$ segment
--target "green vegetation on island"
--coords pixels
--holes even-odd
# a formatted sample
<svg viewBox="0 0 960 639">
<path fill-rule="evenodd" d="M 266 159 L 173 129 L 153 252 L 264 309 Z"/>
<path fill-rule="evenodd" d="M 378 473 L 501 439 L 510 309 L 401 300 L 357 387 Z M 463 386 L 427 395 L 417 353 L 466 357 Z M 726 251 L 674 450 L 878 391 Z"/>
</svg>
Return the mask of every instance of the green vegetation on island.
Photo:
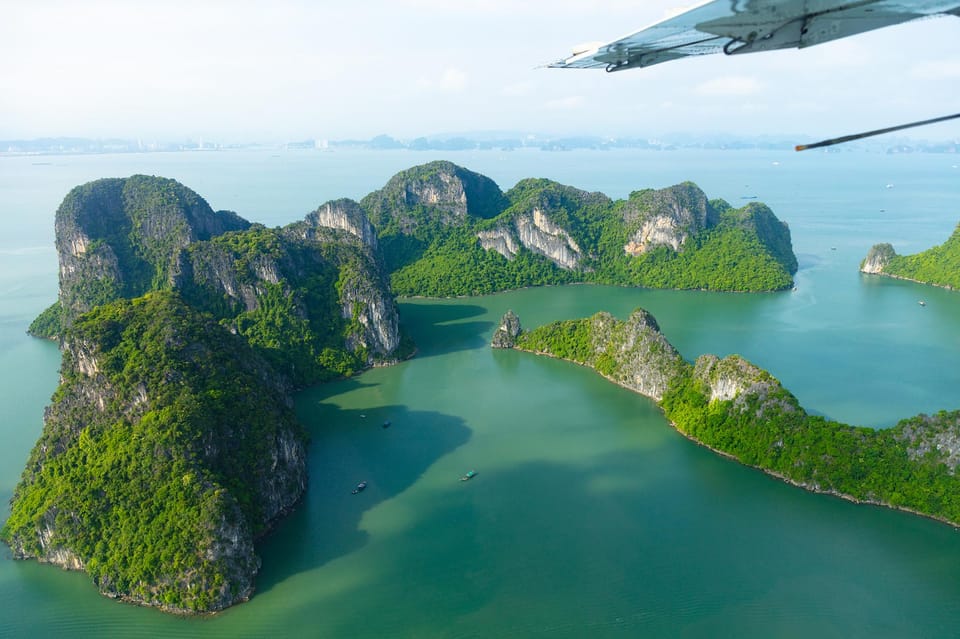
<svg viewBox="0 0 960 639">
<path fill-rule="evenodd" d="M 861 265 L 861 271 L 866 273 L 884 275 L 952 289 L 960 289 L 960 224 L 943 244 L 913 255 L 898 255 L 891 244 L 885 243 L 873 246 Z"/>
<path fill-rule="evenodd" d="M 360 202 L 378 230 L 395 294 L 410 296 L 450 296 L 473 295 L 531 286 L 580 282 L 661 288 L 755 292 L 790 288 L 797 265 L 787 228 L 766 206 L 753 202 L 737 210 L 722 200 L 709 201 L 699 188 L 690 182 L 659 190 L 648 189 L 632 193 L 627 200 L 615 201 L 600 193 L 590 193 L 545 179 L 524 179 L 503 195 L 491 180 L 447 162 L 436 162 L 400 172 L 381 190 L 370 194 Z"/>
<path fill-rule="evenodd" d="M 31 324 L 30 334 L 55 339 L 81 313 L 117 299 L 130 299 L 154 290 L 177 290 L 194 309 L 208 312 L 229 329 L 246 337 L 250 344 L 298 387 L 355 373 L 376 361 L 399 355 L 395 306 L 378 252 L 353 234 L 305 220 L 278 230 L 247 222 L 232 212 L 214 212 L 201 197 L 173 180 L 148 176 L 99 180 L 72 189 L 56 212 L 57 246 L 62 268 L 60 299 Z M 389 324 L 383 334 L 369 328 L 382 320 Z M 354 222 L 369 225 L 364 218 Z"/>
<path fill-rule="evenodd" d="M 593 368 L 607 378 L 656 400 L 669 420 L 684 435 L 719 452 L 805 488 L 861 502 L 897 507 L 960 526 L 960 410 L 904 419 L 893 428 L 880 430 L 850 426 L 806 413 L 795 398 L 773 376 L 735 355 L 720 359 L 711 355 L 700 356 L 694 365 L 687 364 L 660 333 L 655 321 L 640 309 L 623 322 L 604 312 L 583 320 L 557 322 L 525 332 L 510 340 L 519 349 L 553 356 Z"/>
<path fill-rule="evenodd" d="M 304 436 L 290 411 L 292 390 L 409 356 L 414 346 L 402 335 L 394 294 L 444 296 L 486 293 L 537 285 L 583 282 L 736 291 L 778 290 L 789 286 L 796 264 L 787 227 L 761 204 L 734 209 L 722 201 L 711 201 L 692 183 L 634 193 L 621 202 L 542 179 L 526 179 L 504 194 L 492 180 L 446 161 L 405 170 L 360 202 L 344 199 L 327 202 L 298 222 L 274 230 L 248 222 L 230 211 L 214 211 L 199 195 L 173 180 L 148 176 L 103 179 L 73 188 L 56 212 L 56 241 L 60 270 L 60 298 L 31 324 L 30 334 L 60 340 L 63 357 L 61 383 L 45 415 L 44 428 L 12 499 L 12 514 L 0 533 L 17 555 L 88 572 L 104 594 L 179 612 L 216 611 L 251 596 L 259 564 L 253 542 L 296 503 L 305 487 Z M 595 363 L 606 374 L 617 376 L 616 352 Z M 665 341 L 651 346 L 646 356 L 655 360 L 673 349 Z M 576 328 L 576 347 L 586 337 Z"/>
<path fill-rule="evenodd" d="M 400 336 L 398 318 L 372 227 L 356 204 L 328 202 L 301 221 L 278 230 L 252 225 L 233 214 L 214 213 L 199 196 L 174 181 L 145 176 L 97 181 L 73 189 L 57 212 L 57 245 L 60 261 L 60 298 L 31 325 L 33 335 L 59 339 L 63 355 L 60 385 L 45 415 L 44 427 L 11 502 L 12 513 L 0 534 L 17 555 L 88 572 L 102 593 L 180 613 L 214 612 L 250 597 L 260 564 L 253 543 L 297 503 L 306 485 L 305 436 L 292 411 L 292 390 L 310 383 L 349 375 L 412 350 Z"/>
<path fill-rule="evenodd" d="M 250 595 L 259 561 L 253 551 L 253 539 L 295 504 L 305 486 L 305 436 L 288 402 L 286 382 L 240 338 L 187 305 L 173 292 L 156 292 L 132 301 L 121 300 L 99 307 L 77 319 L 65 335 L 63 379 L 12 502 L 12 512 L 1 533 L 19 557 L 38 557 L 86 570 L 103 593 L 183 612 L 214 611 Z"/>
</svg>

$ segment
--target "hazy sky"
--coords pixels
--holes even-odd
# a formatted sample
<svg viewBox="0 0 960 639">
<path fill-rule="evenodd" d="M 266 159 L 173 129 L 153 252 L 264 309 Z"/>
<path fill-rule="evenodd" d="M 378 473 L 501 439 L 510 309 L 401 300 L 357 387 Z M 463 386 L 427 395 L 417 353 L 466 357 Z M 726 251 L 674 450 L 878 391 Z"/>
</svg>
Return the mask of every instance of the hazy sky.
<svg viewBox="0 0 960 639">
<path fill-rule="evenodd" d="M 536 66 L 566 56 L 576 43 L 617 38 L 660 19 L 683 4 L 683 0 L 586 1 L 550 0 L 365 0 L 361 2 L 287 1 L 0 0 L 0 139 L 69 135 L 177 140 L 188 137 L 224 141 L 365 137 L 385 133 L 402 138 L 462 131 L 495 130 L 653 136 L 674 131 L 789 134 L 823 137 L 960 112 L 960 19 L 942 18 L 888 28 L 808 49 L 740 56 L 705 56 L 610 75 L 601 71 L 543 69 Z M 946 124 L 919 130 L 913 135 L 933 139 L 960 137 L 960 126 Z"/>
</svg>

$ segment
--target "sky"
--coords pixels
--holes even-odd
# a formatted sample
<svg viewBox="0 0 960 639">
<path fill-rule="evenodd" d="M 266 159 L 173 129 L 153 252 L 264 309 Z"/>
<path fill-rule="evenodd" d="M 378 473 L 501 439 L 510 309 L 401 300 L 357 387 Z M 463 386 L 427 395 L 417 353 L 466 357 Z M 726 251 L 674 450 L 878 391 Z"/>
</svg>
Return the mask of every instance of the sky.
<svg viewBox="0 0 960 639">
<path fill-rule="evenodd" d="M 678 12 L 684 0 L 525 0 L 366 0 L 362 2 L 205 0 L 0 0 L 0 139 L 73 136 L 233 142 L 365 138 L 384 133 L 400 138 L 483 131 L 531 132 L 550 135 L 657 136 L 676 132 L 832 136 L 960 112 L 960 18 L 939 18 L 891 27 L 806 49 L 737 56 L 705 56 L 611 74 L 598 70 L 547 70 L 539 65 L 568 56 L 576 43 L 613 40 Z M 960 138 L 960 125 L 947 123 L 919 129 L 916 137 L 939 140 Z"/>
</svg>

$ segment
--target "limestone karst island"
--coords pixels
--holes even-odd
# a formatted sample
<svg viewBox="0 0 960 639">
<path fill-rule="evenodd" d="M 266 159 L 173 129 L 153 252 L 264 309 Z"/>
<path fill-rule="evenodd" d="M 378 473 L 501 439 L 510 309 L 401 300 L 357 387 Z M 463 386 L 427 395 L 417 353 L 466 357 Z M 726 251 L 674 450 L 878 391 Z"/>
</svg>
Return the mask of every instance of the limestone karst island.
<svg viewBox="0 0 960 639">
<path fill-rule="evenodd" d="M 524 333 L 519 317 L 508 311 L 494 335 L 492 347 L 513 348 L 567 360 L 592 368 L 609 380 L 654 400 L 679 433 L 713 450 L 808 490 L 835 495 L 852 501 L 892 507 L 960 526 L 960 479 L 956 472 L 960 463 L 960 410 L 905 419 L 889 430 L 855 427 L 808 414 L 775 377 L 735 354 L 721 359 L 711 354 L 700 355 L 693 364 L 686 362 L 662 334 L 654 317 L 639 308 L 624 322 L 602 312 L 588 319 L 556 322 Z"/>
<path fill-rule="evenodd" d="M 914 255 L 899 256 L 892 245 L 888 243 L 877 244 L 872 247 L 861 264 L 860 271 L 866 273 L 904 279 L 951 289 L 960 289 L 960 227 L 959 225 L 943 244 Z"/>
<path fill-rule="evenodd" d="M 250 223 L 231 211 L 214 211 L 199 195 L 173 180 L 146 176 L 104 179 L 75 187 L 55 214 L 61 291 L 58 300 L 29 327 L 32 334 L 58 340 L 62 351 L 61 382 L 45 415 L 44 427 L 12 498 L 12 513 L 1 534 L 16 555 L 86 572 L 104 595 L 179 613 L 212 613 L 253 596 L 260 563 L 255 542 L 296 506 L 306 486 L 306 435 L 291 409 L 296 390 L 411 357 L 416 347 L 402 329 L 395 296 L 475 295 L 530 286 L 577 283 L 743 292 L 788 290 L 797 267 L 788 229 L 765 205 L 753 201 L 740 209 L 707 197 L 694 183 L 635 191 L 622 201 L 541 179 L 526 179 L 504 193 L 492 180 L 451 163 L 437 162 L 405 170 L 359 202 L 344 199 L 325 203 L 299 221 L 278 229 Z M 639 312 L 623 325 L 607 315 L 572 326 L 563 339 L 548 329 L 516 334 L 519 347 L 577 361 L 656 399 L 676 427 L 709 446 L 803 484 L 867 500 L 886 502 L 956 522 L 954 504 L 881 490 L 900 469 L 864 460 L 855 467 L 824 465 L 817 447 L 828 431 L 767 374 L 739 360 L 684 362 L 657 332 L 652 318 Z M 940 436 L 919 421 L 881 438 L 863 429 L 835 426 L 830 441 L 885 460 L 896 451 L 914 473 L 933 454 L 918 442 Z M 640 366 L 621 358 L 638 347 L 646 350 Z M 954 479 L 930 474 L 929 487 Z"/>
</svg>

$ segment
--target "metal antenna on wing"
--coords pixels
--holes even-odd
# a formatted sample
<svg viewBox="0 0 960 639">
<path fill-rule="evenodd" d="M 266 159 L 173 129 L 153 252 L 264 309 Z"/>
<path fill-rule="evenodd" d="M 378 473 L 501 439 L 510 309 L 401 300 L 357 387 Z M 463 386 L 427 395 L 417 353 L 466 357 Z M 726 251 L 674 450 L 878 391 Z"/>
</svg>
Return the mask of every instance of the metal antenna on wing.
<svg viewBox="0 0 960 639">
<path fill-rule="evenodd" d="M 960 118 L 960 113 L 940 117 L 876 130 L 833 138 L 814 143 L 796 146 L 794 150 L 798 151 L 834 145 L 868 137 L 919 126 Z"/>
</svg>

